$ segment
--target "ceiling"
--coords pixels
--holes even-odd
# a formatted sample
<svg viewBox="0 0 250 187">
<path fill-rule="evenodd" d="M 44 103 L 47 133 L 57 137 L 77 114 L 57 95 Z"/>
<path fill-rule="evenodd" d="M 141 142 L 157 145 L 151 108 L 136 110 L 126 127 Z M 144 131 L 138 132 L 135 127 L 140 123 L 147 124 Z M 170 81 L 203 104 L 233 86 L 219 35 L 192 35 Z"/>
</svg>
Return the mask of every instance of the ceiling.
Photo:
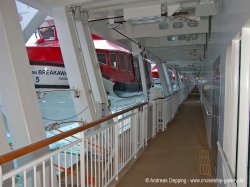
<svg viewBox="0 0 250 187">
<path fill-rule="evenodd" d="M 203 62 L 206 57 L 207 42 L 209 39 L 210 21 L 209 17 L 217 14 L 217 0 L 19 0 L 40 10 L 45 11 L 52 16 L 53 8 L 62 6 L 71 7 L 79 7 L 83 11 L 88 11 L 90 24 L 93 32 L 113 42 L 131 49 L 131 42 L 128 37 L 139 43 L 150 52 L 148 56 L 157 61 L 167 63 L 173 66 L 178 70 L 186 74 L 199 74 Z"/>
</svg>

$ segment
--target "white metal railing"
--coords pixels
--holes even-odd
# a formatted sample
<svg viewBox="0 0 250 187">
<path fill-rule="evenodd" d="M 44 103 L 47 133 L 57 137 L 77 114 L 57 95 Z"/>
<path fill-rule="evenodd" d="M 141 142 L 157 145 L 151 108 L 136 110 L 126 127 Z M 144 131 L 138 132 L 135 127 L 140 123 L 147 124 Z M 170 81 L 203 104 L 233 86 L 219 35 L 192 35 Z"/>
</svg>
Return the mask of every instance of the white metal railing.
<svg viewBox="0 0 250 187">
<path fill-rule="evenodd" d="M 167 124 L 172 121 L 176 113 L 178 108 L 183 101 L 187 98 L 189 91 L 188 87 L 184 89 L 182 89 L 175 93 L 165 98 L 159 99 L 153 101 L 153 112 L 156 116 L 153 123 L 154 125 L 153 134 L 155 135 L 156 132 L 163 131 L 167 129 Z"/>
<path fill-rule="evenodd" d="M 59 149 L 55 150 L 30 161 L 24 165 L 2 174 L 2 168 L 4 165 L 0 165 L 0 187 L 7 183 L 11 186 L 58 186 L 96 186 L 94 187 L 108 186 L 110 182 L 118 178 L 119 173 L 136 155 L 147 143 L 149 134 L 155 136 L 158 131 L 162 131 L 167 129 L 167 123 L 172 120 L 179 106 L 187 96 L 189 89 L 182 89 L 169 97 L 158 100 L 154 100 L 152 104 L 147 104 L 117 116 L 108 121 L 99 122 L 99 128 L 88 132 L 84 131 L 70 136 L 72 142 Z M 152 115 L 153 123 L 149 125 L 148 120 L 148 115 Z M 149 128 L 153 133 L 148 133 Z"/>
</svg>

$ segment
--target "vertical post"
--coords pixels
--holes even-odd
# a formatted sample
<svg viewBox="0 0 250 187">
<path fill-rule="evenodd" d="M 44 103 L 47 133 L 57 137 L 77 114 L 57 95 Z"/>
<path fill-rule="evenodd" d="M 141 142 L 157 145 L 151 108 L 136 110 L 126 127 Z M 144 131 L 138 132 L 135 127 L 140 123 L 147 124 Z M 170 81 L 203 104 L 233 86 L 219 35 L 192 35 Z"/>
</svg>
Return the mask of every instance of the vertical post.
<svg viewBox="0 0 250 187">
<path fill-rule="evenodd" d="M 131 44 L 132 50 L 134 54 L 134 55 L 138 57 L 140 73 L 141 80 L 143 92 L 144 100 L 146 103 L 148 100 L 148 93 L 146 77 L 145 66 L 142 55 L 142 49 L 136 43 L 132 42 Z M 134 36 L 132 25 L 129 23 L 125 23 L 125 27 L 126 33 L 130 38 L 133 38 L 133 34 Z M 136 39 L 133 40 L 136 41 Z"/>
<path fill-rule="evenodd" d="M 172 94 L 173 92 L 172 86 L 169 75 L 167 67 L 167 64 L 162 64 L 163 70 L 165 74 L 167 83 L 168 91 L 169 89 L 169 94 Z"/>
<path fill-rule="evenodd" d="M 142 146 L 144 149 L 144 121 L 145 123 L 144 118 L 145 117 L 144 114 L 143 107 L 139 108 L 139 121 L 140 119 L 139 128 L 139 133 L 140 135 L 139 142 L 140 143 L 139 150 Z"/>
<path fill-rule="evenodd" d="M 131 131 L 132 135 L 132 153 L 134 156 L 135 159 L 136 157 L 137 150 L 138 144 L 138 135 L 137 131 L 138 125 L 138 109 L 134 109 L 136 110 L 133 110 L 133 117 L 132 121 L 133 121 L 131 128 L 132 132 Z"/>
<path fill-rule="evenodd" d="M 148 123 L 149 125 L 148 120 L 148 105 L 144 105 L 143 107 L 144 115 L 144 137 L 145 145 L 147 145 L 148 137 Z"/>
<path fill-rule="evenodd" d="M 137 44 L 133 43 L 131 43 L 134 54 L 138 57 L 139 64 L 140 74 L 141 80 L 143 91 L 144 101 L 147 102 L 148 100 L 148 92 L 146 78 L 145 66 L 144 61 L 142 55 L 142 51 Z"/>
<path fill-rule="evenodd" d="M 119 168 L 119 132 L 118 121 L 115 125 L 115 138 L 114 136 L 115 140 L 115 155 L 114 157 L 115 161 L 114 159 L 115 169 L 115 180 L 118 180 Z"/>
<path fill-rule="evenodd" d="M 138 54 L 139 66 L 141 78 L 142 86 L 143 90 L 144 100 L 146 103 L 148 100 L 148 92 L 146 78 L 145 66 L 144 61 L 142 55 L 143 54 Z"/>
<path fill-rule="evenodd" d="M 0 187 L 4 186 L 3 185 L 2 176 L 3 175 L 2 170 L 2 166 L 0 166 Z"/>
<path fill-rule="evenodd" d="M 152 135 L 152 137 L 155 137 L 156 133 L 156 127 L 157 115 L 156 110 L 157 112 L 156 105 L 157 101 L 155 100 L 153 100 L 153 113 L 152 111 L 153 115 L 152 116 L 153 120 Z"/>
<path fill-rule="evenodd" d="M 84 143 L 85 141 L 84 132 L 83 130 L 80 134 L 81 141 L 80 146 L 80 176 L 81 174 L 80 179 L 81 187 L 85 187 L 85 177 L 86 179 L 85 174 L 85 150 Z"/>
<path fill-rule="evenodd" d="M 93 93 L 91 89 L 90 82 L 87 75 L 87 71 L 84 59 L 82 53 L 79 40 L 78 39 L 75 22 L 72 14 L 69 9 L 63 7 L 53 9 L 53 15 L 57 29 L 58 36 L 60 41 L 60 45 L 69 83 L 71 89 L 77 89 L 81 91 L 81 94 L 79 98 L 74 98 L 74 102 L 76 111 L 82 111 L 86 107 L 88 107 L 87 110 L 79 115 L 79 119 L 82 119 L 90 122 L 96 119 L 96 115 L 95 102 L 93 97 Z"/>
<path fill-rule="evenodd" d="M 46 138 L 45 131 L 41 116 L 34 85 L 29 64 L 29 60 L 26 51 L 21 28 L 19 21 L 19 16 L 16 8 L 16 4 L 15 0 L 10 0 L 6 1 L 0 1 L 0 78 L 0 87 L 0 91 L 3 101 L 4 110 L 6 114 L 7 121 L 12 139 L 12 144 L 15 149 L 31 144 Z M 44 149 L 26 156 L 17 160 L 17 164 L 21 165 L 47 152 L 49 148 L 44 148 Z M 33 181 L 33 177 L 27 173 L 27 184 L 31 185 Z M 42 171 L 38 171 L 39 175 L 37 179 L 41 185 L 42 183 L 42 176 L 41 178 Z M 46 173 L 46 186 L 48 186 L 50 177 L 49 172 Z M 45 167 L 48 172 L 49 167 Z"/>
<path fill-rule="evenodd" d="M 108 101 L 107 97 L 102 78 L 102 76 L 99 63 L 97 57 L 95 48 L 89 26 L 88 21 L 88 13 L 84 11 L 83 10 L 80 14 L 81 16 L 80 21 L 76 20 L 76 29 L 78 33 L 81 50 L 84 57 L 84 59 L 89 79 L 91 79 L 90 84 L 93 94 L 95 102 L 102 107 L 102 104 L 105 104 L 106 109 L 105 109 L 107 112 L 108 105 Z M 98 118 L 102 117 L 102 114 L 99 114 Z"/>
<path fill-rule="evenodd" d="M 161 83 L 161 84 L 163 91 L 164 96 L 170 95 L 169 94 L 169 88 L 168 88 L 169 86 L 167 80 L 167 76 L 168 76 L 164 70 L 163 68 L 165 65 L 161 63 L 157 62 L 156 63 L 158 70 L 159 76 Z"/>
<path fill-rule="evenodd" d="M 3 104 L 12 138 L 14 148 L 19 148 L 43 139 L 45 138 L 45 132 L 37 99 L 30 68 L 28 63 L 29 61 L 27 55 L 19 22 L 18 14 L 16 9 L 15 0 L 10 0 L 8 1 L 0 1 L 0 55 L 1 59 L 0 68 L 0 80 L 5 80 L 0 82 L 0 92 L 3 100 Z"/>
</svg>

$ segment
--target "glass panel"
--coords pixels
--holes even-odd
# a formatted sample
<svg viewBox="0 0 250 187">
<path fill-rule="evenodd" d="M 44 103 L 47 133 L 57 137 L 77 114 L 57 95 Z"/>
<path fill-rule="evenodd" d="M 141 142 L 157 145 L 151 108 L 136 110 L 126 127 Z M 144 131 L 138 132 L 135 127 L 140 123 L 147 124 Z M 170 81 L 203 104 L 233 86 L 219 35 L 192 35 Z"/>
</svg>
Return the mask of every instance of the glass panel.
<svg viewBox="0 0 250 187">
<path fill-rule="evenodd" d="M 106 55 L 107 54 L 101 53 L 97 53 L 98 62 L 103 64 L 107 64 Z"/>
<path fill-rule="evenodd" d="M 119 56 L 120 66 L 122 70 L 126 70 L 126 66 L 125 61 L 124 54 L 119 54 Z"/>
<path fill-rule="evenodd" d="M 117 61 L 116 54 L 114 53 L 112 53 L 108 56 L 110 56 L 110 61 L 111 67 L 117 68 Z"/>
</svg>

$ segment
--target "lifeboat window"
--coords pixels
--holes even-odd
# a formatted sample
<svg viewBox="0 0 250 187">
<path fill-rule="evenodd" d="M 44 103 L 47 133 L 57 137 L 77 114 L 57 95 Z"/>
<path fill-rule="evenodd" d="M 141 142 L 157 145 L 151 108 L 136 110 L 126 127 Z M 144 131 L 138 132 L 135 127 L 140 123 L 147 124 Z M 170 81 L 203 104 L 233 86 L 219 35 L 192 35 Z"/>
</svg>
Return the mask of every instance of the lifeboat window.
<svg viewBox="0 0 250 187">
<path fill-rule="evenodd" d="M 55 40 L 55 28 L 54 26 L 50 26 L 48 27 L 40 27 L 39 30 L 40 37 L 41 39 L 50 40 Z"/>
<path fill-rule="evenodd" d="M 117 68 L 117 58 L 115 53 L 111 53 L 109 54 L 111 67 L 116 68 Z"/>
<path fill-rule="evenodd" d="M 98 62 L 106 65 L 107 64 L 106 55 L 105 53 L 97 53 Z"/>
<path fill-rule="evenodd" d="M 132 71 L 132 64 L 130 55 L 128 55 L 127 58 L 128 70 L 131 71 Z"/>
<path fill-rule="evenodd" d="M 124 54 L 119 54 L 119 58 L 120 66 L 122 70 L 126 70 L 126 66 L 125 61 Z"/>
</svg>

